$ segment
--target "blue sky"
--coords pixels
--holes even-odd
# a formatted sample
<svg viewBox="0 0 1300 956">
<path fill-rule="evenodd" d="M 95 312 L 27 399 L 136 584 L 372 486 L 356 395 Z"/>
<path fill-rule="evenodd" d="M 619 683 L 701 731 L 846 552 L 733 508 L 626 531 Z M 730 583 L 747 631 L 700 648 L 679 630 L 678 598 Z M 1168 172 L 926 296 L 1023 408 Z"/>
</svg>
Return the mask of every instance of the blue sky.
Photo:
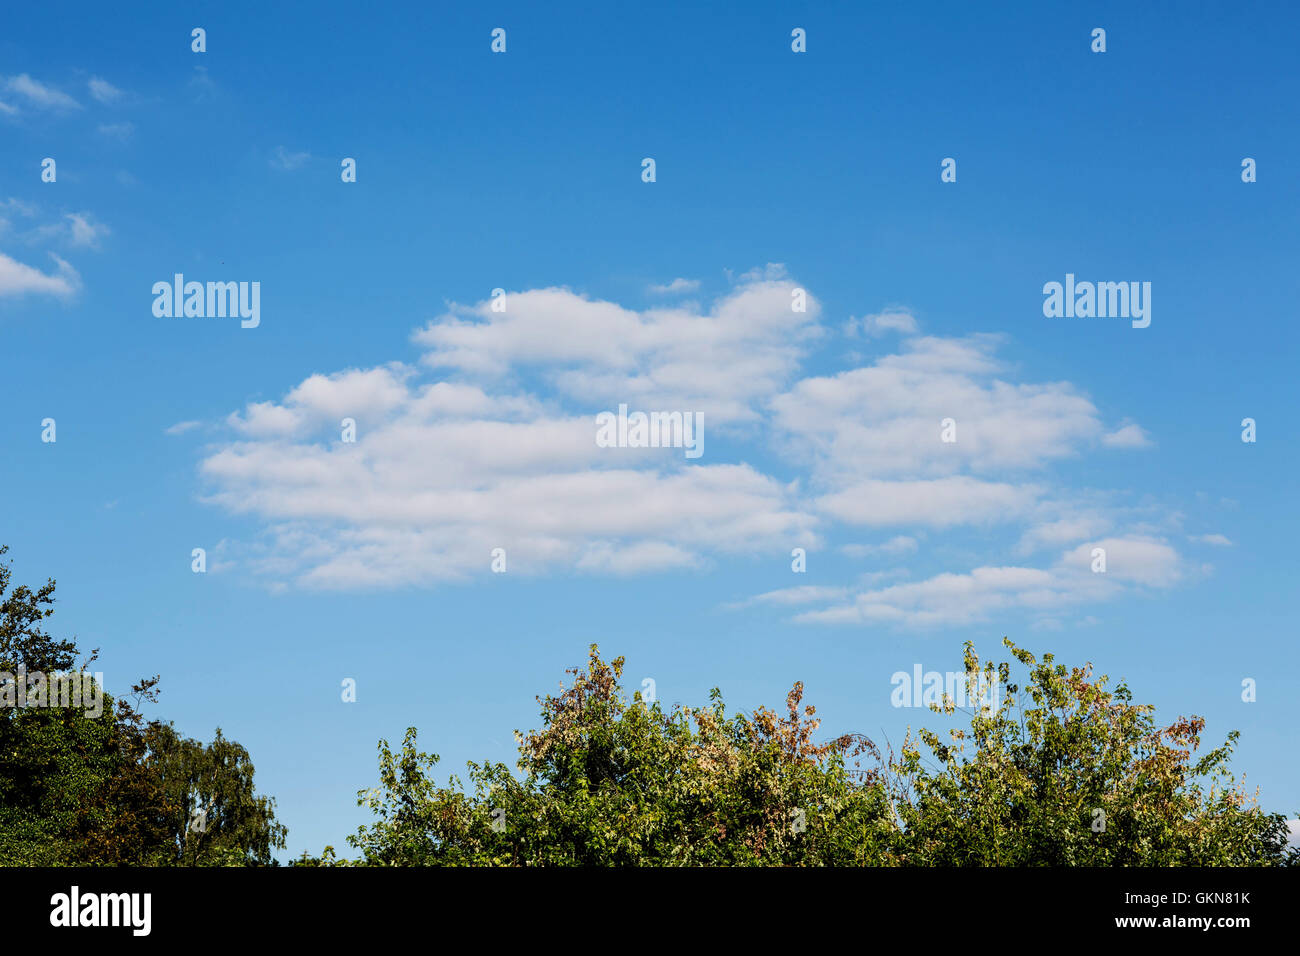
<svg viewBox="0 0 1300 956">
<path fill-rule="evenodd" d="M 450 773 L 473 757 L 513 762 L 512 729 L 535 726 L 536 703 L 596 641 L 667 702 L 700 703 L 716 684 L 734 708 L 777 704 L 800 678 L 827 731 L 891 736 L 938 717 L 889 705 L 894 671 L 958 669 L 963 640 L 994 654 L 1001 636 L 1123 678 L 1165 718 L 1204 714 L 1210 743 L 1241 729 L 1237 762 L 1270 810 L 1300 811 L 1300 771 L 1289 758 L 1298 675 L 1294 602 L 1297 232 L 1296 15 L 1282 5 L 1132 11 L 1129 5 L 932 5 L 916 10 L 754 3 L 732 12 L 673 5 L 605 11 L 525 4 L 456 11 L 423 6 L 280 11 L 226 2 L 131 15 L 89 4 L 7 8 L 0 23 L 0 356 L 3 525 L 19 581 L 58 579 L 56 630 L 98 647 L 110 691 L 161 672 L 161 713 L 204 740 L 218 727 L 247 746 L 290 834 L 287 856 L 336 844 L 365 819 L 354 792 L 375 783 L 375 742 L 414 724 Z M 618 407 L 703 414 L 706 452 L 596 448 L 594 415 Z M 180 272 L 190 280 L 260 282 L 262 321 L 154 317 L 151 286 Z M 1044 317 L 1042 286 L 1070 274 L 1087 281 L 1151 282 L 1151 320 Z M 191 573 L 191 549 L 207 549 L 208 573 Z M 357 420 L 357 443 L 340 442 L 341 418 Z M 508 31 L 505 54 L 489 51 L 493 27 Z M 340 182 L 342 158 L 357 160 L 357 182 Z M 957 160 L 957 182 L 939 181 L 943 158 Z M 191 28 L 207 30 L 207 52 L 191 51 Z M 793 28 L 807 30 L 807 53 L 790 51 Z M 507 549 L 507 573 L 489 570 L 496 546 Z M 340 681 L 357 680 L 357 702 L 341 702 Z M 1107 30 L 1107 52 L 1090 51 L 1093 28 Z M 41 442 L 42 419 L 57 420 L 57 442 Z M 1104 576 L 1089 567 L 1096 546 L 1108 551 Z M 1242 182 L 1242 158 L 1257 161 L 1258 182 Z M 794 547 L 806 548 L 807 573 L 791 571 Z M 57 160 L 57 181 L 41 182 L 43 158 Z M 490 311 L 492 289 L 506 289 L 506 312 Z M 792 311 L 792 290 L 807 290 L 808 312 Z M 944 417 L 956 420 L 956 442 L 939 440 Z M 1257 420 L 1257 442 L 1240 440 L 1245 417 Z"/>
</svg>

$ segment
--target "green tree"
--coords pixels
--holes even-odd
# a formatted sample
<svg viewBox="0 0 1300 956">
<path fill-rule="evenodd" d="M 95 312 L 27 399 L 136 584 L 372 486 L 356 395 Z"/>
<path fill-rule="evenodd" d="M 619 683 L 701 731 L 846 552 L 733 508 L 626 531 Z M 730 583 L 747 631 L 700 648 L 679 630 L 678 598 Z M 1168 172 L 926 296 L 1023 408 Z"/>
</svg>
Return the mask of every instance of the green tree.
<svg viewBox="0 0 1300 956">
<path fill-rule="evenodd" d="M 1291 863 L 1283 815 L 1264 813 L 1227 768 L 1235 736 L 1193 763 L 1204 721 L 1193 717 L 1158 730 L 1150 707 L 1132 705 L 1125 686 L 1110 690 L 1086 668 L 1067 670 L 1046 655 L 1041 662 L 1007 642 L 1015 659 L 1029 670 L 1026 686 L 1013 684 L 1010 663 L 982 668 L 968 644 L 965 663 L 972 692 L 996 683 L 1000 703 L 971 711 L 969 728 L 952 728 L 949 743 L 927 729 L 905 739 L 897 753 L 852 734 L 817 743 L 815 709 L 802 703 L 802 684 L 794 684 L 783 715 L 764 709 L 729 717 L 716 688 L 707 707 L 662 709 L 620 689 L 622 658 L 605 663 L 593 644 L 588 664 L 558 696 L 539 697 L 543 729 L 516 735 L 520 756 L 514 773 L 501 763 L 468 764 L 469 790 L 454 775 L 444 787 L 430 779 L 439 757 L 418 750 L 416 728 L 408 728 L 400 752 L 379 742 L 379 787 L 359 795 L 378 817 L 348 839 L 360 858 L 339 861 L 331 847 L 304 865 L 1230 865 Z M 951 715 L 957 710 L 948 699 L 937 711 Z"/>
<path fill-rule="evenodd" d="M 251 865 L 272 863 L 271 847 L 284 847 L 286 829 L 274 821 L 273 801 L 254 793 L 253 767 L 245 749 L 218 733 L 210 746 L 179 736 L 170 724 L 144 718 L 143 704 L 156 702 L 158 676 L 136 683 L 130 694 L 116 699 L 104 692 L 99 714 L 82 707 L 0 707 L 0 863 L 11 865 Z M 39 589 L 11 585 L 11 567 L 0 560 L 0 673 L 15 676 L 19 670 L 46 675 L 85 669 L 98 657 L 95 650 L 78 665 L 75 641 L 53 639 L 43 626 L 53 612 L 55 583 L 52 579 Z M 202 831 L 190 825 L 196 797 L 210 810 Z M 94 679 L 86 675 L 82 698 L 93 697 Z"/>
<path fill-rule="evenodd" d="M 917 736 L 938 764 L 927 767 L 915 742 L 910 740 L 891 769 L 901 825 L 899 861 L 923 865 L 1247 866 L 1295 861 L 1286 849 L 1287 829 L 1284 814 L 1265 814 L 1228 767 L 1237 732 L 1195 761 L 1205 723 L 1200 717 L 1182 718 L 1166 728 L 1157 726 L 1152 705 L 1133 705 L 1130 689 L 1122 682 L 1111 691 L 1107 677 L 1094 678 L 1091 666 L 1067 668 L 1047 653 L 1041 660 L 1004 638 L 1013 657 L 1029 671 L 1024 687 L 1012 680 L 1010 663 L 982 668 L 970 644 L 965 649 L 968 698 L 977 698 L 980 686 L 999 686 L 998 705 L 971 711 L 969 726 L 951 729 L 947 741 L 926 729 Z M 954 713 L 951 700 L 938 710 Z"/>
<path fill-rule="evenodd" d="M 818 744 L 811 739 L 818 725 L 812 707 L 801 707 L 802 688 L 796 684 L 788 698 L 784 717 L 766 710 L 729 718 L 716 690 L 708 707 L 664 711 L 660 705 L 623 697 L 619 683 L 623 659 L 604 662 L 593 644 L 588 671 L 577 671 L 572 686 L 541 701 L 544 728 L 518 738 L 520 753 L 517 777 L 503 764 L 469 764 L 474 791 L 467 795 L 455 777 L 447 788 L 434 785 L 428 776 L 439 757 L 417 751 L 415 728 L 408 729 L 400 754 L 380 742 L 380 794 L 374 802 L 380 820 L 349 839 L 369 865 L 727 865 L 868 862 L 891 827 L 882 788 L 858 784 L 844 763 L 849 740 Z"/>
<path fill-rule="evenodd" d="M 150 729 L 148 762 L 160 772 L 164 805 L 172 810 L 167 822 L 173 862 L 185 865 L 274 865 L 273 849 L 285 847 L 286 828 L 275 821 L 273 800 L 254 792 L 254 767 L 246 748 L 224 737 L 219 727 L 211 744 L 180 736 L 171 724 L 153 724 Z"/>
</svg>

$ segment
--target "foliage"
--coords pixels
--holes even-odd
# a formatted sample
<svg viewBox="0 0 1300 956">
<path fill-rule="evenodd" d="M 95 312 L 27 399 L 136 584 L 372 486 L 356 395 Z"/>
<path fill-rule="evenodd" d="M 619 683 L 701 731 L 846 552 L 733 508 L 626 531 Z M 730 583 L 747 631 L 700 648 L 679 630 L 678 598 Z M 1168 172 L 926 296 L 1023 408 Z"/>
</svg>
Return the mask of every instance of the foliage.
<svg viewBox="0 0 1300 956">
<path fill-rule="evenodd" d="M 274 821 L 273 802 L 254 793 L 253 767 L 244 747 L 223 737 L 219 728 L 210 746 L 179 736 L 170 723 L 145 719 L 140 707 L 157 701 L 158 676 L 136 683 L 130 694 L 116 699 L 104 692 L 102 709 L 79 707 L 0 707 L 0 865 L 264 865 L 274 863 L 270 848 L 285 846 L 285 828 Z M 11 567 L 0 560 L 0 672 L 16 674 L 20 665 L 31 673 L 84 672 L 97 656 L 96 650 L 78 664 L 75 641 L 51 638 L 42 625 L 53 613 L 55 581 L 51 580 L 38 590 L 11 585 Z M 203 828 L 190 826 L 198 802 L 210 808 Z M 83 699 L 94 682 L 85 676 Z"/>
<path fill-rule="evenodd" d="M 1131 692 L 1123 682 L 1110 691 L 1106 676 L 1094 680 L 1091 665 L 1067 669 L 1047 653 L 1040 661 L 1004 638 L 1012 656 L 1029 670 L 1025 687 L 1011 681 L 1009 663 L 982 669 L 972 647 L 966 645 L 965 666 L 969 685 L 997 679 L 1002 689 L 1000 706 L 972 712 L 969 728 L 951 729 L 947 744 L 931 731 L 921 730 L 918 738 L 941 764 L 936 770 L 925 769 L 919 749 L 909 741 L 894 769 L 907 783 L 899 801 L 904 861 L 938 865 L 1237 866 L 1283 862 L 1287 857 L 1285 816 L 1264 814 L 1228 768 L 1237 732 L 1230 733 L 1225 743 L 1193 761 L 1205 722 L 1200 717 L 1182 718 L 1164 729 L 1157 726 L 1152 705 L 1133 705 Z"/>
<path fill-rule="evenodd" d="M 729 717 L 716 688 L 707 707 L 664 709 L 621 691 L 622 657 L 606 663 L 593 644 L 588 665 L 559 695 L 539 698 L 543 729 L 517 735 L 517 774 L 500 763 L 468 764 L 470 791 L 455 777 L 440 787 L 429 776 L 440 758 L 418 750 L 416 728 L 408 728 L 400 752 L 380 741 L 378 791 L 361 794 L 378 818 L 348 839 L 361 857 L 339 861 L 331 849 L 302 865 L 573 865 L 606 866 L 647 865 L 1260 865 L 1296 862 L 1286 848 L 1285 817 L 1263 813 L 1227 769 L 1235 734 L 1193 763 L 1204 721 L 1191 717 L 1159 730 L 1149 707 L 1132 705 L 1127 686 L 1107 690 L 1107 678 L 1093 680 L 1090 667 L 1069 670 L 1004 642 L 1029 674 L 1024 689 L 1011 680 L 1011 664 L 981 667 L 969 644 L 965 664 L 972 692 L 997 680 L 1001 703 L 970 713 L 970 727 L 951 729 L 949 743 L 928 729 L 907 737 L 897 754 L 855 734 L 817 743 L 815 709 L 802 703 L 802 684 L 790 691 L 783 716 L 763 708 Z M 954 714 L 951 699 L 935 711 Z"/>
<path fill-rule="evenodd" d="M 254 767 L 246 748 L 224 737 L 219 727 L 211 744 L 180 736 L 170 724 L 151 726 L 149 763 L 159 770 L 166 807 L 174 808 L 167 821 L 168 845 L 174 854 L 169 862 L 186 865 L 273 865 L 272 849 L 285 847 L 286 828 L 275 822 L 272 799 L 254 793 Z"/>
</svg>

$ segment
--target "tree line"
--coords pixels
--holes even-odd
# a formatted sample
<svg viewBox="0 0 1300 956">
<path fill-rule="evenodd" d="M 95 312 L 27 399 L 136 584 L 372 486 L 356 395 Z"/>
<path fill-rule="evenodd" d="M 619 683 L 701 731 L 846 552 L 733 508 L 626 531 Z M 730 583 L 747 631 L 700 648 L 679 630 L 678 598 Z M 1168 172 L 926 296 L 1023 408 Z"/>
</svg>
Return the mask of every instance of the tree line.
<svg viewBox="0 0 1300 956">
<path fill-rule="evenodd" d="M 1202 751 L 1203 718 L 1187 716 L 1161 727 L 1150 705 L 1135 704 L 1128 686 L 1044 655 L 1040 658 L 1004 639 L 1010 661 L 982 663 L 969 643 L 963 661 L 972 706 L 959 709 L 950 697 L 932 708 L 947 730 L 916 729 L 895 746 L 855 734 L 822 739 L 816 712 L 795 682 L 782 709 L 729 713 L 717 688 L 704 706 L 666 708 L 622 687 L 623 658 L 605 661 L 596 645 L 558 694 L 539 697 L 541 729 L 516 733 L 518 763 L 469 763 L 467 778 L 432 779 L 440 757 L 418 750 L 417 728 L 408 728 L 399 749 L 379 741 L 379 785 L 357 792 L 375 818 L 347 838 L 350 855 L 329 846 L 291 861 L 300 866 L 786 866 L 1274 866 L 1300 863 L 1283 813 L 1267 813 L 1230 768 L 1237 733 Z M 210 744 L 187 738 L 169 722 L 145 717 L 141 708 L 158 700 L 159 678 L 154 675 L 100 708 L 0 706 L 0 865 L 267 866 L 287 841 L 272 799 L 256 792 L 249 752 L 217 730 Z M 11 582 L 11 566 L 0 559 L 0 674 L 82 672 L 96 657 L 44 630 L 54 604 L 54 580 L 35 590 Z"/>
</svg>

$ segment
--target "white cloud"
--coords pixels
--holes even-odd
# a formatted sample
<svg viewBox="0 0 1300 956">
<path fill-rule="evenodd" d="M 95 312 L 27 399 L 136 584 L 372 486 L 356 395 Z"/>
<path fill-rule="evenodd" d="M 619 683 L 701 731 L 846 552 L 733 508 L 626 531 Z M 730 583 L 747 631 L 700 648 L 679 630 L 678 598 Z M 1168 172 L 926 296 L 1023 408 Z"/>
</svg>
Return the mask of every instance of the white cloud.
<svg viewBox="0 0 1300 956">
<path fill-rule="evenodd" d="M 1051 607 L 1060 602 L 1054 578 L 1050 571 L 1017 567 L 980 567 L 966 574 L 942 574 L 920 582 L 893 585 L 859 594 L 852 603 L 800 614 L 795 620 L 829 623 L 894 623 L 921 626 L 945 624 L 968 624 L 985 618 L 991 611 L 1024 604 L 1027 599 L 1042 607 Z"/>
<path fill-rule="evenodd" d="M 755 267 L 742 273 L 738 276 L 734 275 L 731 270 L 725 270 L 729 280 L 742 283 L 763 282 L 775 282 L 787 279 L 789 274 L 786 266 L 782 263 L 769 263 L 761 267 Z"/>
<path fill-rule="evenodd" d="M 899 535 L 877 545 L 851 544 L 843 546 L 841 550 L 850 557 L 858 558 L 874 556 L 896 556 L 915 552 L 918 547 L 917 539 L 909 536 Z"/>
<path fill-rule="evenodd" d="M 5 89 L 22 97 L 30 104 L 38 108 L 59 110 L 64 109 L 80 109 L 82 105 L 70 96 L 36 80 L 24 73 L 6 80 Z"/>
<path fill-rule="evenodd" d="M 175 423 L 164 430 L 166 435 L 175 436 L 183 434 L 201 426 L 202 422 L 195 420 L 188 420 Z"/>
<path fill-rule="evenodd" d="M 1214 533 L 1195 536 L 1189 536 L 1189 540 L 1196 541 L 1201 543 L 1224 547 L 1231 547 L 1234 543 L 1223 534 Z"/>
<path fill-rule="evenodd" d="M 1021 553 L 1029 553 L 1045 547 L 1051 548 L 1074 544 L 1106 532 L 1112 527 L 1114 519 L 1094 509 L 1081 509 L 1076 507 L 1071 509 L 1067 516 L 1040 522 L 1031 526 L 1022 536 L 1017 550 Z"/>
<path fill-rule="evenodd" d="M 120 100 L 123 96 L 123 91 L 99 77 L 92 77 L 88 82 L 88 88 L 92 97 L 99 102 L 105 104 L 112 104 Z"/>
<path fill-rule="evenodd" d="M 493 548 L 506 548 L 509 573 L 624 575 L 709 568 L 728 557 L 783 554 L 845 528 L 894 529 L 874 542 L 842 545 L 846 555 L 892 559 L 917 552 L 919 537 L 962 526 L 1019 528 L 1024 552 L 1052 548 L 1059 558 L 1043 568 L 996 565 L 909 582 L 904 568 L 879 568 L 850 585 L 828 583 L 769 591 L 743 605 L 802 607 L 801 621 L 894 622 L 904 626 L 973 621 L 1010 607 L 1059 621 L 1059 608 L 1175 584 L 1187 575 L 1176 552 L 1150 527 L 1128 521 L 1117 534 L 1119 512 L 1102 496 L 1064 489 L 1053 473 L 1061 462 L 1102 446 L 1108 432 L 1094 403 L 1071 383 L 1018 383 L 997 356 L 998 336 L 917 337 L 909 315 L 871 326 L 905 334 L 901 344 L 839 375 L 798 377 L 810 343 L 821 333 L 818 302 L 810 296 L 807 314 L 790 309 L 795 283 L 780 265 L 747 272 L 711 303 L 638 310 L 557 287 L 507 292 L 502 313 L 489 300 L 448 310 L 412 335 L 421 361 L 313 374 L 275 400 L 254 399 L 224 420 L 228 439 L 206 450 L 200 469 L 208 502 L 258 520 L 263 535 L 242 545 L 243 562 L 270 586 L 357 588 L 422 585 L 487 574 Z M 689 462 L 675 449 L 607 449 L 595 445 L 595 414 L 625 403 L 633 409 L 703 412 L 706 428 L 723 427 L 726 457 Z M 1090 541 L 1108 548 L 1108 573 L 1093 575 L 1086 560 Z M 778 480 L 751 463 L 784 454 L 790 475 Z M 957 442 L 940 440 L 944 417 L 957 419 Z M 356 421 L 356 443 L 342 440 L 342 419 Z M 952 554 L 940 540 L 934 555 Z"/>
<path fill-rule="evenodd" d="M 250 403 L 243 414 L 235 413 L 228 418 L 228 425 L 251 437 L 291 436 L 302 430 L 320 426 L 328 420 L 336 424 L 345 416 L 364 422 L 368 416 L 382 416 L 409 399 L 404 382 L 412 371 L 398 363 L 386 367 L 363 370 L 353 369 L 331 375 L 312 375 L 290 392 L 283 404 L 267 402 Z"/>
<path fill-rule="evenodd" d="M 814 334 L 819 304 L 810 296 L 806 314 L 791 310 L 793 282 L 752 278 L 716 302 L 708 313 L 685 307 L 636 311 L 557 287 L 506 294 L 506 312 L 493 312 L 488 300 L 471 307 L 458 306 L 416 333 L 413 341 L 429 350 L 423 362 L 434 369 L 449 369 L 485 382 L 526 369 L 541 369 L 550 384 L 567 397 L 581 400 L 593 413 L 626 402 L 633 409 L 700 412 L 708 425 L 757 421 L 761 405 L 795 372 L 807 338 Z"/>
<path fill-rule="evenodd" d="M 1186 573 L 1182 561 L 1175 550 L 1163 541 L 1147 537 L 1130 536 L 1121 538 L 1111 537 L 1082 544 L 1063 555 L 1061 562 L 1063 566 L 1090 573 L 1094 560 L 1093 551 L 1099 548 L 1105 551 L 1106 566 L 1105 577 L 1135 585 L 1155 587 L 1169 587 L 1177 583 Z"/>
<path fill-rule="evenodd" d="M 497 441 L 530 443 L 531 426 L 520 426 L 514 435 L 464 434 L 452 450 L 436 444 L 445 435 L 436 428 L 375 436 L 371 443 L 310 448 L 277 444 L 238 444 L 213 453 L 202 463 L 203 474 L 219 488 L 208 499 L 238 513 L 252 513 L 272 521 L 268 554 L 256 564 L 259 571 L 294 578 L 300 584 L 343 588 L 424 584 L 486 572 L 493 548 L 506 549 L 509 573 L 561 573 L 566 570 L 625 573 L 698 565 L 713 553 L 742 553 L 801 540 L 812 544 L 811 519 L 792 509 L 781 486 L 743 465 L 691 466 L 675 473 L 552 466 L 536 474 L 541 453 L 509 455 L 503 448 L 484 449 L 474 467 L 436 466 L 442 456 Z"/>
<path fill-rule="evenodd" d="M 1139 448 L 1150 447 L 1152 443 L 1147 433 L 1138 424 L 1128 424 L 1102 437 L 1102 444 L 1108 447 L 1117 448 Z"/>
<path fill-rule="evenodd" d="M 702 566 L 713 555 L 814 543 L 816 519 L 797 507 L 793 490 L 743 464 L 689 465 L 668 450 L 602 449 L 595 445 L 595 415 L 570 416 L 550 410 L 529 396 L 490 393 L 475 385 L 446 382 L 418 383 L 412 368 L 398 365 L 310 376 L 279 402 L 252 402 L 226 422 L 241 437 L 208 453 L 200 470 L 212 487 L 207 499 L 234 512 L 254 514 L 268 522 L 264 552 L 249 558 L 263 575 L 291 578 L 303 586 L 362 587 L 425 584 L 486 570 L 492 548 L 506 548 L 509 572 L 533 573 L 571 571 L 623 574 Z M 344 417 L 356 420 L 357 442 L 343 443 L 339 423 Z"/>
<path fill-rule="evenodd" d="M 648 289 L 649 293 L 664 295 L 697 291 L 701 284 L 699 280 L 689 279 L 679 277 L 666 284 L 651 285 Z"/>
<path fill-rule="evenodd" d="M 81 287 L 80 276 L 67 262 L 50 252 L 57 266 L 56 272 L 47 274 L 0 253 L 0 296 L 16 296 L 28 294 L 46 294 L 66 299 L 74 295 Z"/>
<path fill-rule="evenodd" d="M 786 606 L 822 602 L 841 599 L 849 594 L 849 588 L 809 585 L 775 590 L 756 595 L 744 601 L 731 605 L 733 607 L 741 607 L 757 604 Z"/>
<path fill-rule="evenodd" d="M 993 353 L 1000 339 L 976 334 L 959 340 L 924 337 L 907 340 L 899 353 L 882 356 L 874 364 L 827 377 L 806 378 L 772 402 L 776 425 L 788 433 L 791 455 L 813 458 L 815 475 L 835 486 L 863 477 L 936 477 L 968 470 L 979 472 L 1040 468 L 1052 460 L 1076 456 L 1103 432 L 1098 412 L 1091 401 L 1068 383 L 1014 384 L 997 377 L 1004 369 Z M 955 423 L 955 442 L 943 442 L 942 421 L 951 418 Z"/>
<path fill-rule="evenodd" d="M 21 215 L 29 218 L 35 216 L 39 210 L 36 204 L 27 202 L 14 198 L 10 198 L 0 202 L 0 209 L 16 212 Z"/>
<path fill-rule="evenodd" d="M 995 615 L 1017 610 L 1038 613 L 1043 626 L 1052 627 L 1056 611 L 1088 602 L 1107 600 L 1141 587 L 1171 588 L 1185 573 L 1177 553 L 1163 542 L 1144 538 L 1112 538 L 1096 543 L 1107 550 L 1107 572 L 1091 572 L 1090 544 L 1063 555 L 1055 565 L 1045 569 L 1011 566 L 978 567 L 967 573 L 943 573 L 921 581 L 862 591 L 848 600 L 798 614 L 793 620 L 808 623 L 839 624 L 887 624 L 908 627 L 959 626 L 985 622 Z"/>
<path fill-rule="evenodd" d="M 101 239 L 110 234 L 109 228 L 96 220 L 90 212 L 67 213 L 59 221 L 42 225 L 29 232 L 23 237 L 30 243 L 60 242 L 77 248 L 98 248 Z"/>
<path fill-rule="evenodd" d="M 873 526 L 915 525 L 933 527 L 946 527 L 1014 520 L 1028 511 L 1042 492 L 1037 486 L 979 481 L 964 475 L 940 479 L 909 481 L 864 480 L 815 500 L 817 510 L 849 524 Z"/>
<path fill-rule="evenodd" d="M 915 335 L 918 330 L 918 324 L 911 314 L 902 310 L 887 311 L 860 318 L 850 318 L 845 326 L 845 333 L 851 337 L 861 335 L 877 337 L 890 333 L 896 333 L 904 335 Z"/>
<path fill-rule="evenodd" d="M 574 565 L 578 570 L 619 575 L 628 575 L 682 568 L 698 567 L 702 563 L 699 556 L 684 548 L 662 541 L 643 541 L 621 546 L 608 542 L 601 541 L 590 543 Z"/>
<path fill-rule="evenodd" d="M 70 242 L 75 246 L 97 246 L 101 238 L 110 233 L 108 227 L 95 221 L 88 212 L 66 214 L 66 219 L 69 225 Z"/>
</svg>

